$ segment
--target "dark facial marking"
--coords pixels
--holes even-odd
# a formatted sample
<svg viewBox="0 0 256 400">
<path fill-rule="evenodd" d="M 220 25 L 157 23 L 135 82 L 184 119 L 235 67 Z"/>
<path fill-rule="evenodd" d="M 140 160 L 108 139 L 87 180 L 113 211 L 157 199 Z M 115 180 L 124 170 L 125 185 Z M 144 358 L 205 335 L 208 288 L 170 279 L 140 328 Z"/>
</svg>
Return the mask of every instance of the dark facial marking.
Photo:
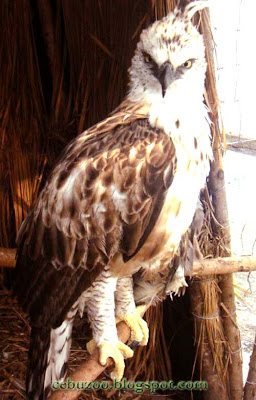
<svg viewBox="0 0 256 400">
<path fill-rule="evenodd" d="M 144 58 L 145 63 L 147 64 L 150 69 L 151 69 L 154 76 L 157 77 L 158 72 L 159 68 L 157 64 L 151 56 L 147 53 L 143 51 L 142 53 Z M 147 57 L 149 57 L 149 61 L 146 62 Z"/>
</svg>

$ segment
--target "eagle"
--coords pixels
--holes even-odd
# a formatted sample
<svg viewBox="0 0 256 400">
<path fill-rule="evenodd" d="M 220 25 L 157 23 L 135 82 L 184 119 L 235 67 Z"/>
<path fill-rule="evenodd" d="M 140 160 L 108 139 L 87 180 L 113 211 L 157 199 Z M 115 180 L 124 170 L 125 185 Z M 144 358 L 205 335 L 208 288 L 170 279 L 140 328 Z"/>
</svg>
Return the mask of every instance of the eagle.
<svg viewBox="0 0 256 400">
<path fill-rule="evenodd" d="M 99 353 L 99 362 L 104 366 L 108 357 L 112 358 L 115 365 L 110 378 L 120 380 L 124 372 L 124 359 L 132 357 L 132 349 L 118 340 L 116 322 L 122 320 L 131 328 L 131 339 L 145 346 L 148 340 L 148 326 L 137 311 L 133 277 L 137 277 L 136 287 L 145 288 L 149 285 L 140 285 L 140 278 L 146 282 L 151 280 L 143 276 L 158 276 L 157 282 L 170 270 L 182 240 L 192 221 L 200 192 L 208 175 L 211 156 L 210 131 L 208 113 L 204 103 L 204 84 L 206 69 L 205 49 L 202 36 L 191 21 L 194 14 L 208 5 L 206 1 L 194 1 L 183 7 L 179 7 L 161 20 L 156 21 L 142 32 L 129 68 L 129 87 L 125 99 L 107 118 L 79 135 L 67 146 L 50 175 L 33 208 L 23 222 L 17 237 L 17 254 L 15 291 L 22 307 L 30 315 L 31 331 L 26 386 L 27 400 L 44 400 L 50 395 L 52 382 L 65 380 L 70 347 L 73 323 L 76 313 L 86 310 L 92 330 L 93 339 L 87 347 L 90 352 L 97 346 Z M 186 286 L 183 268 L 176 268 L 169 284 L 169 292 L 177 293 Z M 141 291 L 138 297 L 143 298 Z"/>
</svg>

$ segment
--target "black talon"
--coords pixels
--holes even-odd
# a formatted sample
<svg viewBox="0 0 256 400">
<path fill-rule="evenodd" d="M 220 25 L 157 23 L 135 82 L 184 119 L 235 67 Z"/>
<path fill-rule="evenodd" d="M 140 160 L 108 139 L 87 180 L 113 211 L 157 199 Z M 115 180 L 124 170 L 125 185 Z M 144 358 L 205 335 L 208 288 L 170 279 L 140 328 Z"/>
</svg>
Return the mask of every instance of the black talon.
<svg viewBox="0 0 256 400">
<path fill-rule="evenodd" d="M 132 349 L 136 349 L 139 345 L 139 342 L 134 340 L 135 341 L 132 341 L 131 345 L 128 346 Z"/>
</svg>

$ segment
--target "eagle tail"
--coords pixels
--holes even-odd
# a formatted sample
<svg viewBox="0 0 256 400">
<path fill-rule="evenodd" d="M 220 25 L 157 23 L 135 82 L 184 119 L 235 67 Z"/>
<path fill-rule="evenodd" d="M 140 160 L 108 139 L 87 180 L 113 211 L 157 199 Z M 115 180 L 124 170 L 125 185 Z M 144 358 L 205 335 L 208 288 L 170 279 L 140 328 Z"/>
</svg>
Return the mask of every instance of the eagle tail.
<svg viewBox="0 0 256 400">
<path fill-rule="evenodd" d="M 55 382 L 62 382 L 65 378 L 67 370 L 67 364 L 69 356 L 71 341 L 71 336 L 73 324 L 73 320 L 64 320 L 62 324 L 56 329 L 32 327 L 30 341 L 28 369 L 27 374 L 26 384 L 27 400 L 45 400 L 50 396 L 52 385 Z"/>
<path fill-rule="evenodd" d="M 51 329 L 49 328 L 36 327 L 32 326 L 31 330 L 30 343 L 28 357 L 28 365 L 26 381 L 26 388 L 27 400 L 42 400 L 45 398 L 44 387 L 44 379 L 47 366 L 47 357 L 50 346 Z"/>
</svg>

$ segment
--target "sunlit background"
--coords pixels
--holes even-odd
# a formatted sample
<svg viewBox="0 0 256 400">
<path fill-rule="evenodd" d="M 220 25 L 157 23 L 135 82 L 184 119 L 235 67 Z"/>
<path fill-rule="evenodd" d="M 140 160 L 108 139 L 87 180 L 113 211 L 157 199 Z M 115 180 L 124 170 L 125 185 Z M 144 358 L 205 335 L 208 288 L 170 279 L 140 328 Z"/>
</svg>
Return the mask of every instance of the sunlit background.
<svg viewBox="0 0 256 400">
<path fill-rule="evenodd" d="M 255 96 L 256 90 L 256 57 L 255 42 L 253 30 L 255 25 L 256 5 L 255 0 L 215 0 L 211 2 L 211 19 L 214 37 L 216 43 L 218 64 L 216 73 L 218 93 L 221 104 L 223 118 L 225 123 L 225 131 L 234 135 L 241 135 L 247 138 L 256 138 L 255 118 L 256 112 Z"/>
<path fill-rule="evenodd" d="M 255 0 L 212 0 L 211 5 L 211 20 L 214 38 L 216 45 L 216 74 L 218 94 L 220 101 L 223 121 L 226 134 L 238 136 L 238 142 L 241 147 L 246 143 L 256 141 L 256 129 L 255 125 L 256 109 L 255 95 L 256 91 L 256 51 L 253 34 L 255 24 L 256 6 Z M 256 157 L 248 154 L 229 150 L 224 157 L 226 184 L 233 253 L 237 255 L 247 255 L 256 254 L 256 246 L 255 242 L 256 236 L 256 184 L 255 180 L 256 168 Z"/>
</svg>

